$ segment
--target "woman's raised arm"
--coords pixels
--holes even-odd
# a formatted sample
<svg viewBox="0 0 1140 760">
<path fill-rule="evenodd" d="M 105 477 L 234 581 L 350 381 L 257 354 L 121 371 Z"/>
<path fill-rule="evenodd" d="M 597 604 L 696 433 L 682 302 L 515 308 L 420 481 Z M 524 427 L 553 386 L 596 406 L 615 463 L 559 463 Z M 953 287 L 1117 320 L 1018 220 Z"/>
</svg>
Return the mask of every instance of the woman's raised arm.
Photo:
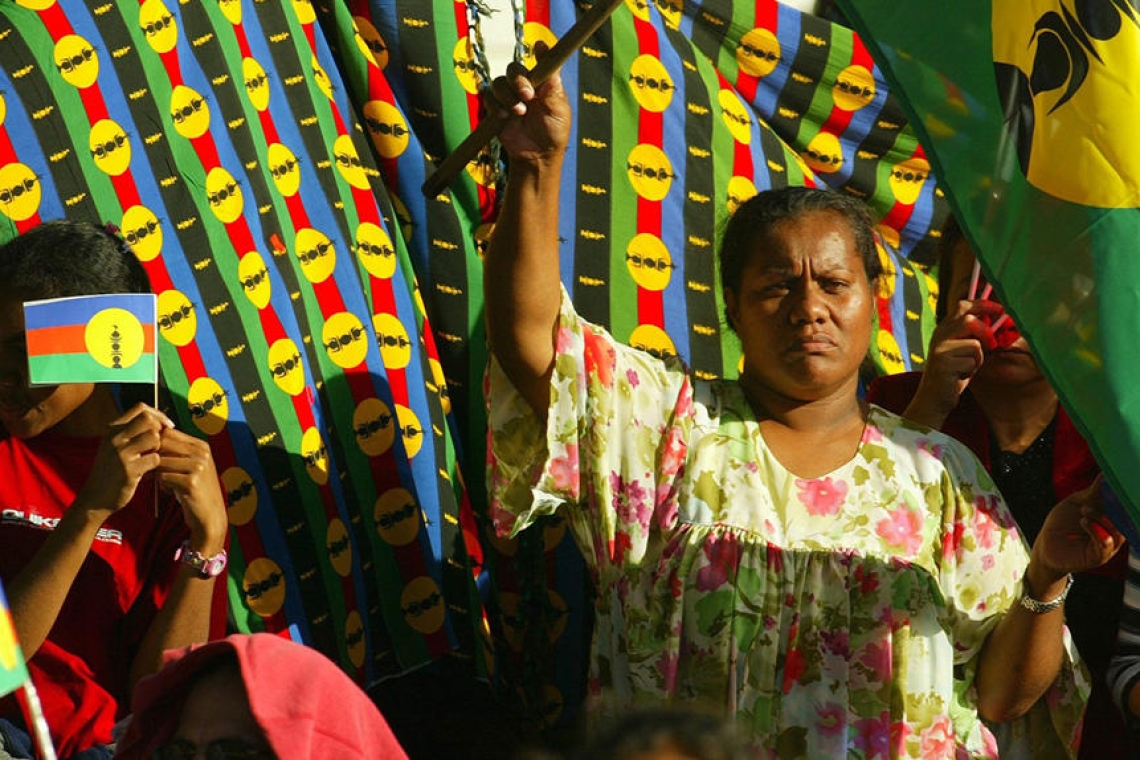
<svg viewBox="0 0 1140 760">
<path fill-rule="evenodd" d="M 517 389 L 540 416 L 545 416 L 549 402 L 549 386 L 560 297 L 558 230 L 560 176 L 570 130 L 570 107 L 557 72 L 535 90 L 527 78 L 525 67 L 515 64 L 494 85 L 495 98 L 512 114 L 498 137 L 509 157 L 508 181 L 499 217 L 484 259 L 484 292 L 485 314 L 490 350 Z"/>
</svg>

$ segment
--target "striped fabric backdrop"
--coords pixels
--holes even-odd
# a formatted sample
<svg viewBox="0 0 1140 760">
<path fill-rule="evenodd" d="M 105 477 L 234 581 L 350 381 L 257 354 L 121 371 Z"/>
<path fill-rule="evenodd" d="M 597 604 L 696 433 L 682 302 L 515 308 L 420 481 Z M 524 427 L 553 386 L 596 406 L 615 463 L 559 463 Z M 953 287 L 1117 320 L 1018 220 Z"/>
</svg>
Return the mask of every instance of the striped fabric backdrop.
<svg viewBox="0 0 1140 760">
<path fill-rule="evenodd" d="M 460 657 L 551 722 L 571 716 L 582 696 L 590 601 L 581 560 L 558 520 L 511 542 L 492 537 L 482 519 L 485 418 L 480 390 L 485 361 L 480 254 L 495 217 L 504 169 L 494 146 L 489 146 L 443 196 L 424 199 L 419 186 L 479 120 L 479 92 L 489 74 L 479 3 L 450 0 L 188 0 L 20 1 L 0 3 L 0 233 L 5 237 L 56 217 L 117 223 L 142 260 L 158 296 L 161 369 L 183 427 L 210 439 L 228 495 L 233 544 L 230 596 L 233 621 L 240 630 L 296 630 L 366 685 L 448 655 Z M 735 375 L 740 351 L 724 329 L 713 255 L 726 212 L 758 190 L 790 184 L 824 184 L 866 199 L 878 216 L 888 274 L 880 289 L 869 373 L 918 367 L 933 326 L 930 265 L 945 206 L 920 147 L 860 40 L 850 30 L 767 0 L 628 0 L 562 72 L 576 112 L 561 228 L 563 278 L 581 313 L 650 352 L 682 354 L 702 376 Z M 583 12 L 572 0 L 515 0 L 516 55 L 530 64 L 537 40 L 554 42 Z"/>
</svg>

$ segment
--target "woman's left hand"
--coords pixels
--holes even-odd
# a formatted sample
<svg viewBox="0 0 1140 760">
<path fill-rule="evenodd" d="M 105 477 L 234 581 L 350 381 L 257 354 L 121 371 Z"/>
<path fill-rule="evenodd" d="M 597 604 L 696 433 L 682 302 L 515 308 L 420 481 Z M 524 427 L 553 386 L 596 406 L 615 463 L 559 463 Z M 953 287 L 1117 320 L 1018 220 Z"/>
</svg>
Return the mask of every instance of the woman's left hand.
<svg viewBox="0 0 1140 760">
<path fill-rule="evenodd" d="M 169 429 L 164 432 L 160 449 L 161 461 L 157 471 L 161 486 L 174 494 L 183 511 L 183 517 L 190 531 L 191 547 L 198 551 L 214 553 L 223 547 L 228 529 L 228 517 L 213 457 L 207 442 L 176 429 Z"/>
<path fill-rule="evenodd" d="M 1101 480 L 1099 476 L 1091 486 L 1064 499 L 1051 510 L 1032 548 L 1033 558 L 1060 576 L 1097 567 L 1108 561 L 1125 543 L 1124 537 L 1104 515 L 1101 493 Z"/>
</svg>

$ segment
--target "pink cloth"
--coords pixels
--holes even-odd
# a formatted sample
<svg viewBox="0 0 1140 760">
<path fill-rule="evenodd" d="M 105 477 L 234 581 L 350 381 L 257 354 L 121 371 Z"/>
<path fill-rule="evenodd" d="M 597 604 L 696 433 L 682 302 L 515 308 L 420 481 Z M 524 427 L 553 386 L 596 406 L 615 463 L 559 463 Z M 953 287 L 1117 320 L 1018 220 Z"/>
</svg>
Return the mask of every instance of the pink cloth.
<svg viewBox="0 0 1140 760">
<path fill-rule="evenodd" d="M 294 760 L 351 760 L 356 758 L 408 760 L 405 753 L 373 702 L 342 670 L 320 652 L 270 633 L 240 634 L 198 646 L 166 652 L 166 664 L 160 672 L 141 681 L 136 688 L 132 705 L 133 717 L 114 757 L 126 760 L 149 760 L 155 747 L 169 740 L 179 724 L 182 705 L 189 690 L 188 683 L 205 665 L 228 650 L 236 654 L 248 694 L 251 711 L 277 756 Z"/>
</svg>

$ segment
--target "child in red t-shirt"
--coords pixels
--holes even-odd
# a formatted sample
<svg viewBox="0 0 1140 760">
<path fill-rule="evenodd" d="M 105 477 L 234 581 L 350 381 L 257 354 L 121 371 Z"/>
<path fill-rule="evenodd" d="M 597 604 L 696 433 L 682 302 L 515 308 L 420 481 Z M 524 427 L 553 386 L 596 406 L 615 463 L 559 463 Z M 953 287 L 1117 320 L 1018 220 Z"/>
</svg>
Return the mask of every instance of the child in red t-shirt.
<svg viewBox="0 0 1140 760">
<path fill-rule="evenodd" d="M 165 413 L 142 403 L 122 409 L 114 387 L 103 383 L 29 387 L 22 303 L 29 300 L 105 293 L 150 292 L 145 272 L 125 241 L 114 230 L 87 223 L 58 221 L 42 224 L 0 247 L 0 504 L 0 569 L 18 636 L 60 757 L 108 758 L 112 726 L 124 714 L 135 681 L 159 669 L 163 650 L 205 641 L 224 624 L 223 593 L 214 593 L 223 564 L 228 524 L 224 499 L 208 444 L 176 429 Z M 21 714 L 13 698 L 0 703 L 0 739 L 20 744 Z M 167 497 L 155 506 L 155 481 Z"/>
</svg>

